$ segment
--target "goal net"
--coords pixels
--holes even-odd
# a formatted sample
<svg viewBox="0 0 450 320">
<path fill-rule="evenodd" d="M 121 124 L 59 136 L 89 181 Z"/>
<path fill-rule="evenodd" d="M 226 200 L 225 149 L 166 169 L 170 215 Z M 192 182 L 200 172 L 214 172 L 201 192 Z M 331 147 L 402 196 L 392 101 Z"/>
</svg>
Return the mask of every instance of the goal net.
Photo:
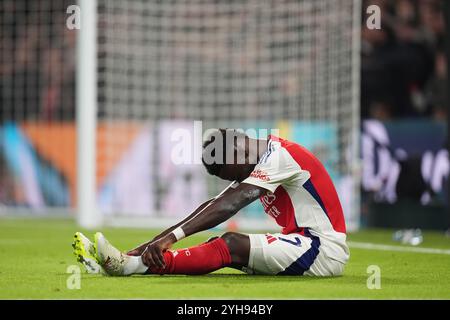
<svg viewBox="0 0 450 320">
<path fill-rule="evenodd" d="M 200 164 L 194 158 L 180 165 L 172 163 L 174 132 L 181 129 L 196 140 L 194 121 L 201 121 L 201 129 L 222 127 L 278 129 L 280 135 L 309 147 L 324 161 L 338 187 L 350 224 L 356 223 L 359 208 L 354 205 L 356 191 L 358 111 L 358 45 L 360 10 L 358 1 L 338 0 L 291 0 L 279 1 L 243 0 L 235 1 L 201 0 L 188 1 L 98 0 L 98 110 L 99 138 L 103 143 L 97 171 L 103 177 L 109 173 L 101 171 L 106 168 L 115 168 L 100 192 L 99 200 L 100 210 L 109 217 L 135 217 L 174 218 L 185 215 L 208 197 L 218 193 L 225 185 L 216 178 L 208 178 Z M 243 217 L 265 220 L 261 209 L 254 207 L 244 212 Z"/>
<path fill-rule="evenodd" d="M 343 204 L 349 229 L 357 228 L 359 220 L 358 136 L 359 132 L 359 72 L 360 0 L 178 0 L 77 0 L 3 0 L 0 4 L 0 72 L 1 76 L 0 171 L 0 213 L 16 208 L 29 212 L 47 213 L 56 210 L 77 208 L 82 226 L 93 226 L 99 223 L 156 227 L 167 225 L 186 215 L 200 203 L 220 192 L 228 184 L 207 175 L 200 161 L 199 151 L 203 134 L 210 128 L 242 128 L 252 136 L 264 138 L 271 133 L 302 144 L 319 156 L 332 176 Z M 224 227 L 262 230 L 276 226 L 255 202 Z M 81 30 L 70 29 L 66 24 L 74 5 L 80 5 Z"/>
</svg>

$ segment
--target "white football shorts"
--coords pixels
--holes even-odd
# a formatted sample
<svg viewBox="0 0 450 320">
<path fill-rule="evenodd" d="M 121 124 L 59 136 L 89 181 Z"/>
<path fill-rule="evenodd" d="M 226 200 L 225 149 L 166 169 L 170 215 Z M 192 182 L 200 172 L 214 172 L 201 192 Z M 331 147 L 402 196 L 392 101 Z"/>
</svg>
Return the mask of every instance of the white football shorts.
<svg viewBox="0 0 450 320">
<path fill-rule="evenodd" d="M 248 268 L 244 268 L 243 271 L 252 274 L 281 275 L 297 275 L 320 276 L 337 276 L 342 274 L 344 269 L 344 263 L 341 261 L 347 261 L 349 255 L 342 249 L 342 259 L 337 260 L 329 257 L 326 252 L 327 241 L 322 240 L 315 236 L 303 236 L 297 233 L 285 235 L 280 233 L 274 234 L 249 234 L 250 242 L 250 251 Z M 332 248 L 336 252 L 335 247 Z"/>
</svg>

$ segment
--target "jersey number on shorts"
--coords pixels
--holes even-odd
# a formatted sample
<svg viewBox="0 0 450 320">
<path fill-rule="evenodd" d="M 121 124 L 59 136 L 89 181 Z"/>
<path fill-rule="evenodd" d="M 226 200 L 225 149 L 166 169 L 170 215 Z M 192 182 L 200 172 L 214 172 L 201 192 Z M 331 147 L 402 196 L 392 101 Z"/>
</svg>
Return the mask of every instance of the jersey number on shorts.
<svg viewBox="0 0 450 320">
<path fill-rule="evenodd" d="M 296 246 L 299 247 L 301 247 L 301 242 L 300 238 L 296 237 L 293 239 L 297 240 L 295 242 L 291 240 L 280 237 L 279 238 L 279 239 L 286 242 Z"/>
</svg>

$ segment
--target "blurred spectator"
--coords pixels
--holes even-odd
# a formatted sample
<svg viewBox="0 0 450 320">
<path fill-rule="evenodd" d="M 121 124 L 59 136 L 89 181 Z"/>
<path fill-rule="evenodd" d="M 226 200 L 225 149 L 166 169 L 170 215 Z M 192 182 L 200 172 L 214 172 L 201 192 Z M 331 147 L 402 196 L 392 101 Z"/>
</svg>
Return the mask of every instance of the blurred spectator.
<svg viewBox="0 0 450 320">
<path fill-rule="evenodd" d="M 362 64 L 361 103 L 362 117 L 376 117 L 382 119 L 397 117 L 437 116 L 442 109 L 444 98 L 438 96 L 445 94 L 444 80 L 447 75 L 437 75 L 438 68 L 442 69 L 446 59 L 445 55 L 435 53 L 439 45 L 443 43 L 445 29 L 442 11 L 443 0 L 372 0 L 364 2 L 364 18 L 367 6 L 374 4 L 379 6 L 381 10 L 381 30 L 369 30 L 363 23 L 362 32 Z"/>
<path fill-rule="evenodd" d="M 72 120 L 74 116 L 74 72 L 75 32 L 67 30 L 65 26 L 66 10 L 67 6 L 71 4 L 69 0 L 56 1 L 52 0 L 2 0 L 0 4 L 0 70 L 0 120 Z"/>
<path fill-rule="evenodd" d="M 449 102 L 448 97 L 448 89 L 447 66 L 447 62 L 446 57 L 444 51 L 440 50 L 436 52 L 435 67 L 433 76 L 428 83 L 426 89 L 426 93 L 429 103 L 430 101 L 431 114 L 434 119 L 439 120 L 446 121 L 447 117 L 448 107 Z"/>
</svg>

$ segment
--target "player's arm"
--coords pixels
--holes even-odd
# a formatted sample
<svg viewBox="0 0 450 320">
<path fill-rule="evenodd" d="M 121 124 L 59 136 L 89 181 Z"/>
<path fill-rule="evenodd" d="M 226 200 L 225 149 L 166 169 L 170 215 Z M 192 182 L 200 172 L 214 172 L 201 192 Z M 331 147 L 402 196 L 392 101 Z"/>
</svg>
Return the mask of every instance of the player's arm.
<svg viewBox="0 0 450 320">
<path fill-rule="evenodd" d="M 210 202 L 205 208 L 174 230 L 177 234 L 181 231 L 185 237 L 214 227 L 229 219 L 241 209 L 260 197 L 268 191 L 260 186 L 242 183 L 235 188 L 229 188 L 224 192 Z M 178 240 L 174 232 L 170 232 L 156 241 L 149 244 L 142 255 L 142 260 L 147 266 L 152 267 L 163 268 L 165 265 L 163 256 L 163 252 L 168 249 Z"/>
<path fill-rule="evenodd" d="M 142 244 L 126 253 L 129 255 L 137 256 L 141 255 L 149 244 L 165 236 L 171 232 L 175 229 L 183 224 L 192 218 L 196 215 L 208 205 L 214 198 L 208 200 L 203 203 L 193 211 L 193 212 L 180 222 L 173 226 L 165 230 L 151 240 Z"/>
<path fill-rule="evenodd" d="M 214 227 L 229 219 L 240 210 L 267 192 L 267 190 L 251 184 L 242 183 L 234 189 L 231 189 L 219 197 L 214 199 L 209 206 L 208 206 L 197 216 L 180 226 L 183 232 L 186 237 L 191 235 Z"/>
<path fill-rule="evenodd" d="M 126 253 L 129 255 L 138 256 L 142 254 L 149 244 L 157 240 L 162 238 L 170 233 L 174 230 L 188 221 L 201 212 L 205 208 L 214 200 L 231 190 L 236 183 L 237 182 L 233 182 L 218 195 L 215 197 L 207 201 L 202 204 L 196 209 L 190 215 L 174 226 L 167 229 L 151 240 L 138 246 Z"/>
</svg>

